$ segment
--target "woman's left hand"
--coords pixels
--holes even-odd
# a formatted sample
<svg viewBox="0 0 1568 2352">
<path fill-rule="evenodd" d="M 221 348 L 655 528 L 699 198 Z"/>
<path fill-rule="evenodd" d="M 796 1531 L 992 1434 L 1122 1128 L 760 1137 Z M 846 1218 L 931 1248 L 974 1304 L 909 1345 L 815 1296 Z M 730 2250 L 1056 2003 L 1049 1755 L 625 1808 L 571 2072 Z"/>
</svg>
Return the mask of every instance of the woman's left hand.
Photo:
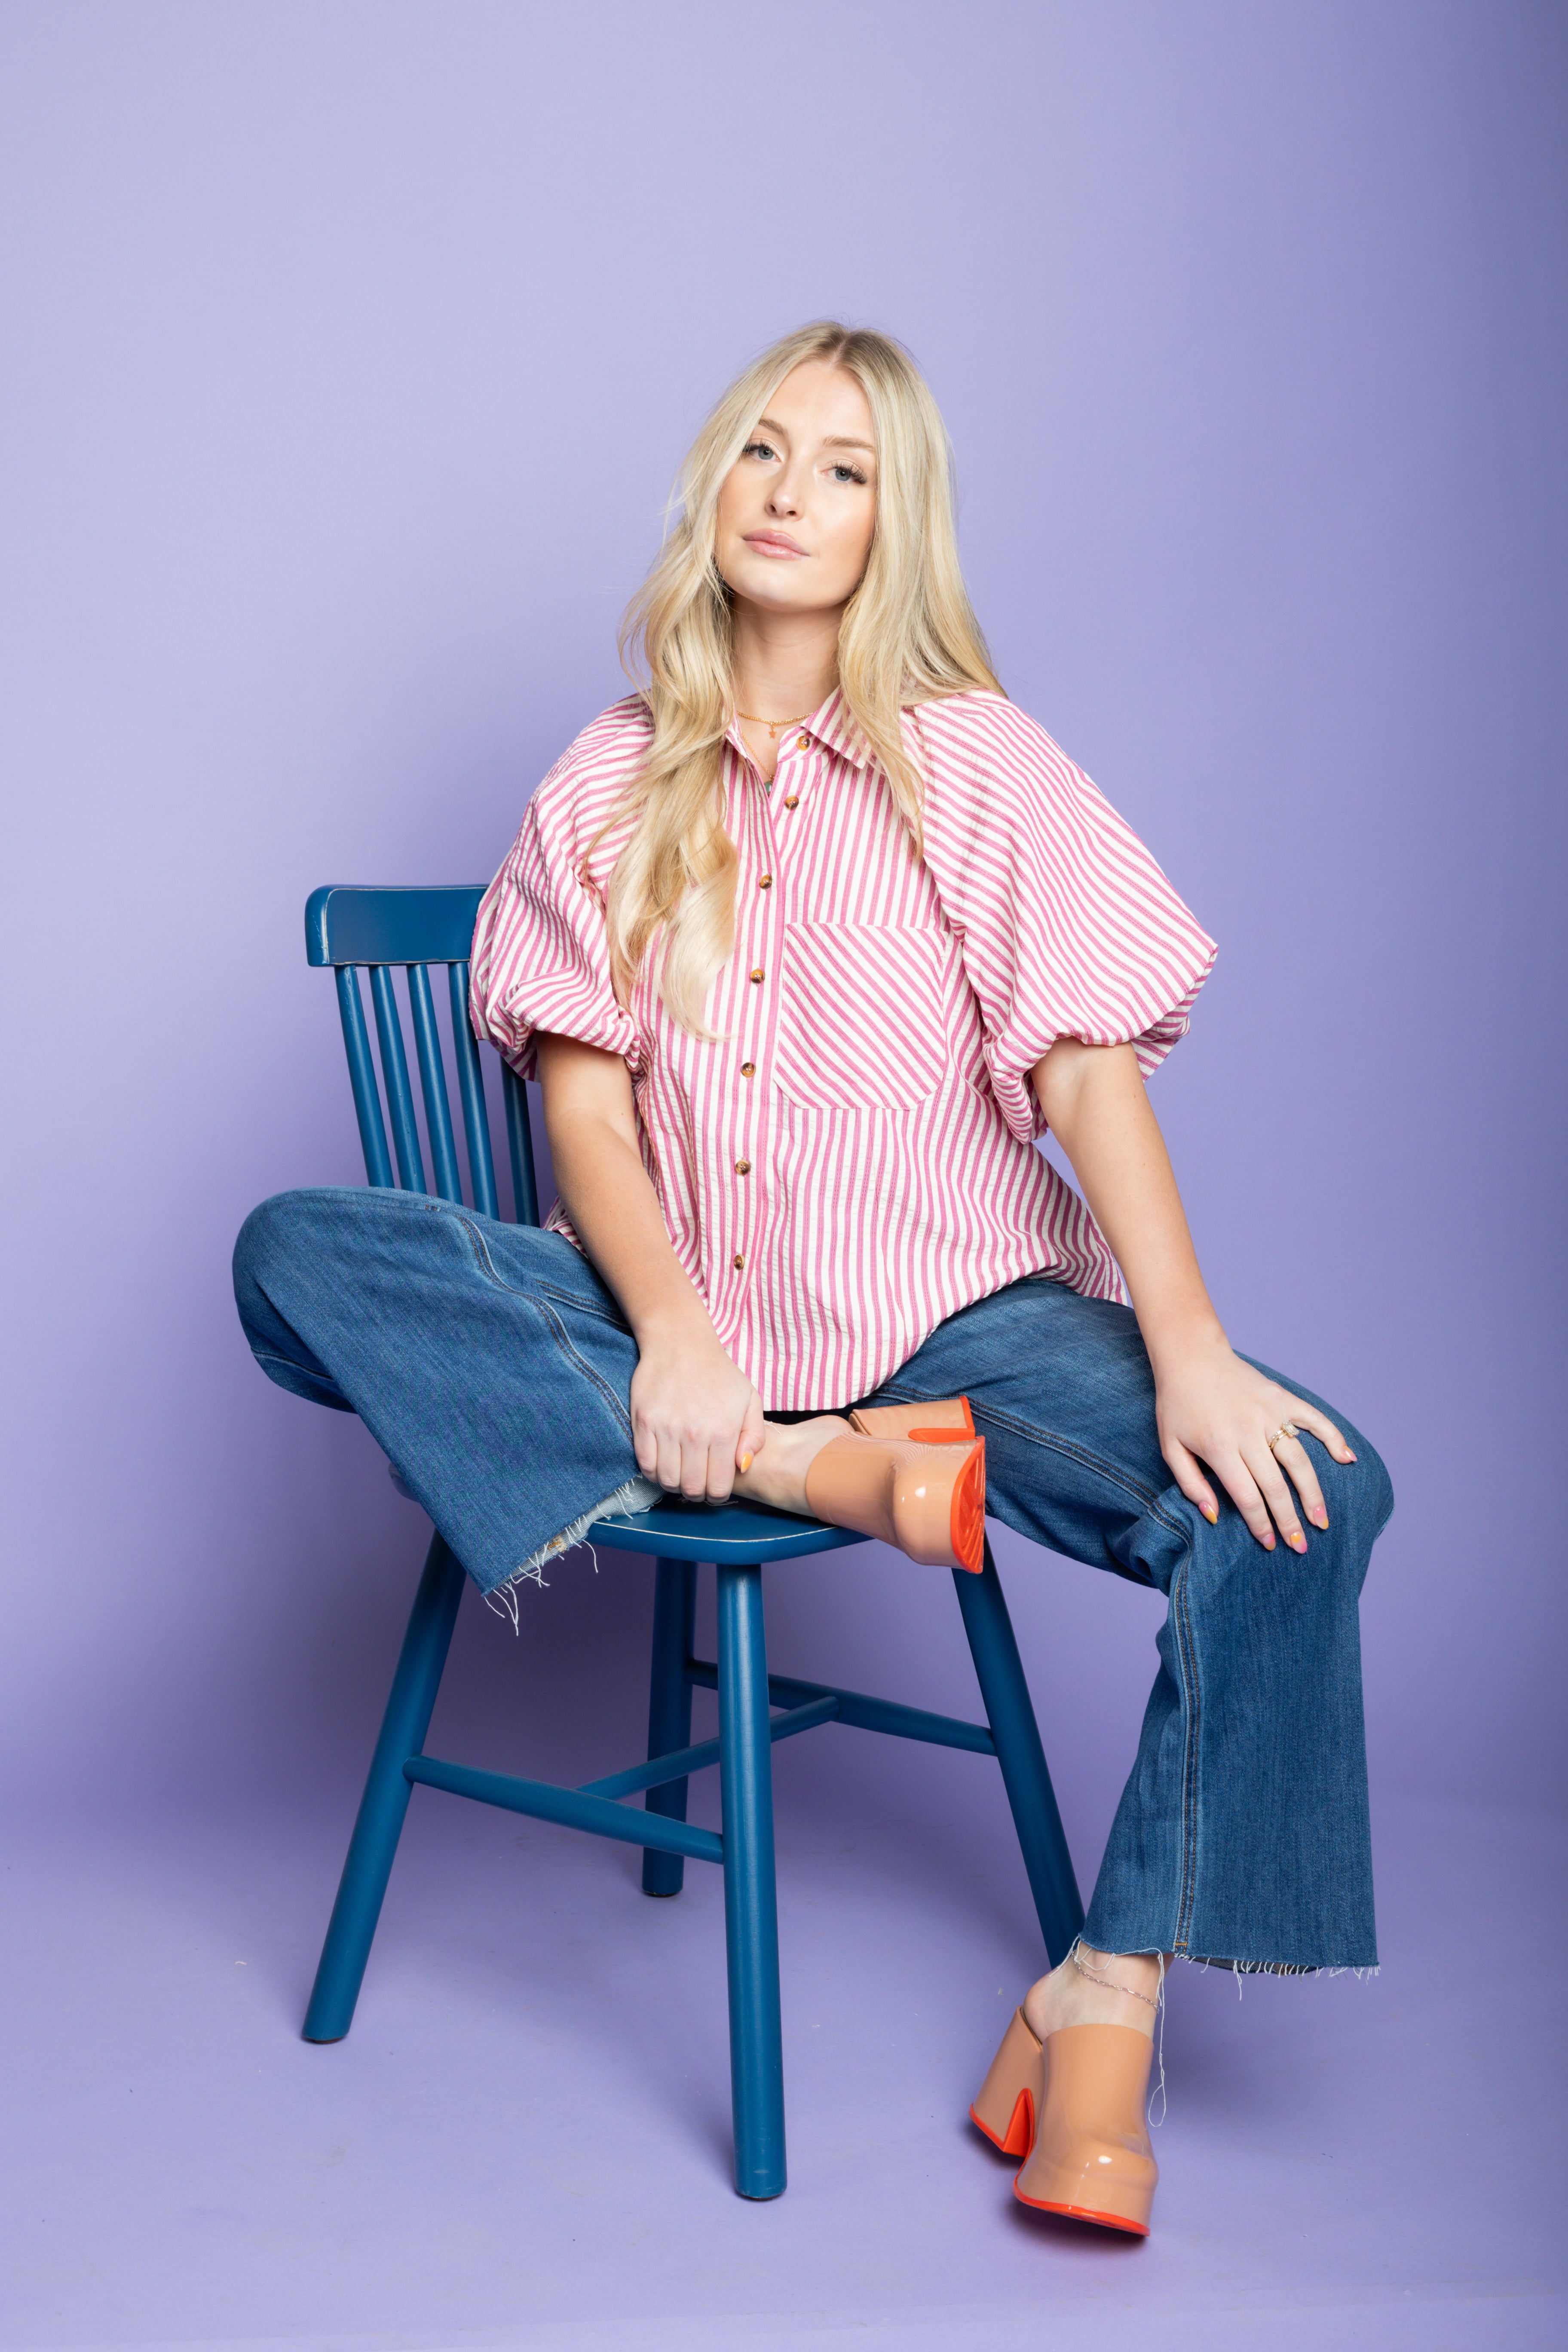
<svg viewBox="0 0 1568 2352">
<path fill-rule="evenodd" d="M 1322 1412 L 1268 1378 L 1237 1356 L 1220 1333 L 1173 1348 L 1156 1367 L 1156 1414 L 1162 1450 L 1180 1488 L 1213 1525 L 1218 1518 L 1218 1503 L 1204 1465 L 1227 1492 L 1252 1533 L 1266 1549 L 1275 1548 L 1275 1527 L 1292 1550 L 1306 1552 L 1307 1541 L 1296 1505 L 1317 1528 L 1328 1528 L 1327 1508 L 1310 1456 L 1297 1436 L 1282 1437 L 1272 1449 L 1268 1442 L 1286 1423 L 1313 1433 L 1337 1462 L 1349 1464 L 1357 1459 L 1338 1429 Z"/>
</svg>

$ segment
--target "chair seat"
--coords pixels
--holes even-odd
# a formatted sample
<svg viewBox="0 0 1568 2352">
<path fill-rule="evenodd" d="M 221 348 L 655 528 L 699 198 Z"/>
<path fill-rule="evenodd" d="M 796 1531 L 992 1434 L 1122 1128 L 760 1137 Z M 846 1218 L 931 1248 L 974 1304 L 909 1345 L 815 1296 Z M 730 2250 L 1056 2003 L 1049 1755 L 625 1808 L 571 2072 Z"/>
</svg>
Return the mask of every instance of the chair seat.
<svg viewBox="0 0 1568 2352">
<path fill-rule="evenodd" d="M 584 1539 L 616 1549 L 689 1561 L 763 1563 L 861 1543 L 868 1539 L 859 1534 L 758 1504 L 712 1504 L 671 1495 L 668 1501 L 644 1512 L 609 1515 L 594 1522 Z M 394 1464 L 387 1464 L 391 1483 L 405 1499 L 418 1502 Z"/>
<path fill-rule="evenodd" d="M 684 1560 L 763 1563 L 861 1543 L 868 1539 L 858 1533 L 758 1504 L 709 1503 L 675 1496 L 644 1512 L 609 1515 L 593 1523 L 587 1538 L 613 1548 Z"/>
</svg>

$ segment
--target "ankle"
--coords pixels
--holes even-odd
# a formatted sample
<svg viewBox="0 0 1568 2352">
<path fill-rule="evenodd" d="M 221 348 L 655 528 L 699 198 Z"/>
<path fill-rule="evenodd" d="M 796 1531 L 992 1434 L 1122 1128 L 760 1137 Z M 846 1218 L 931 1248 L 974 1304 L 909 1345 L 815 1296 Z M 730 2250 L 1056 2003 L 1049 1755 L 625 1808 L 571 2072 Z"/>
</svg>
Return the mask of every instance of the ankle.
<svg viewBox="0 0 1568 2352">
<path fill-rule="evenodd" d="M 1041 2041 L 1050 2033 L 1072 2025 L 1112 2023 L 1126 2026 L 1152 2038 L 1163 1992 L 1163 1971 L 1160 1955 L 1104 1953 L 1079 1942 L 1058 1967 L 1031 1988 L 1023 2003 L 1026 2022 Z"/>
<path fill-rule="evenodd" d="M 811 1463 L 826 1444 L 849 1428 L 847 1421 L 838 1416 L 821 1416 L 797 1423 L 768 1422 L 766 1441 L 746 1472 L 737 1474 L 733 1491 L 742 1498 L 765 1502 L 778 1507 L 802 1512 L 805 1511 L 805 1480 Z"/>
<path fill-rule="evenodd" d="M 1159 1954 L 1103 1952 L 1086 1944 L 1080 1937 L 1069 1953 L 1066 1965 L 1082 1979 L 1147 2000 L 1152 2006 L 1158 2006 L 1164 1971 L 1162 1958 Z"/>
</svg>

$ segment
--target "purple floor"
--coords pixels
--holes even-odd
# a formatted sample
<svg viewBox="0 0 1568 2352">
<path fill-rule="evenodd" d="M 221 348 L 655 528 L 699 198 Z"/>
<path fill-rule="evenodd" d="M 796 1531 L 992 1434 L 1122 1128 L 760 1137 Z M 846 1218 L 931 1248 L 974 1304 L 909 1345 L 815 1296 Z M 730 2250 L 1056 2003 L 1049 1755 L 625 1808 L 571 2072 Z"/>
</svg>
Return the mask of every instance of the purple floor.
<svg viewBox="0 0 1568 2352">
<path fill-rule="evenodd" d="M 634 1854 L 418 1790 L 353 2034 L 328 2050 L 303 2045 L 298 2027 L 354 1793 L 342 1772 L 311 1796 L 213 1826 L 40 1835 L 12 1852 L 5 2010 L 18 2072 L 3 2134 L 9 2259 L 0 2336 L 5 2347 L 174 2344 L 364 2347 L 1545 2347 L 1568 2342 L 1561 2212 L 1561 2034 L 1542 2023 L 1568 1878 L 1563 1834 L 1544 1822 L 1389 1803 L 1377 1820 L 1384 1973 L 1375 1981 L 1248 1982 L 1181 1970 L 1171 2004 L 1156 2233 L 1142 2245 L 1028 2215 L 1010 2199 L 1009 2169 L 964 2125 L 965 2105 L 1037 1950 L 999 1788 L 987 1765 L 830 1728 L 775 1753 L 792 2186 L 774 2205 L 745 2205 L 730 2189 L 721 1882 L 696 1864 L 677 1902 L 643 1898 Z"/>
</svg>

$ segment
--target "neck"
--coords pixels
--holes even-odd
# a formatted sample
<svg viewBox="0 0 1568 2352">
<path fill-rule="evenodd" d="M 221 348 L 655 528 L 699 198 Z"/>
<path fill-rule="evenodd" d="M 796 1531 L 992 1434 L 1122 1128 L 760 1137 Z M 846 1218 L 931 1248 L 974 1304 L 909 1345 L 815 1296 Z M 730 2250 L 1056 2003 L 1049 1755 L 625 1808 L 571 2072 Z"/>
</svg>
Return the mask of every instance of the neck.
<svg viewBox="0 0 1568 2352">
<path fill-rule="evenodd" d="M 732 617 L 732 678 L 737 709 L 768 721 L 781 721 L 810 716 L 837 684 L 837 646 L 843 607 L 802 614 L 777 614 L 737 598 Z"/>
</svg>

